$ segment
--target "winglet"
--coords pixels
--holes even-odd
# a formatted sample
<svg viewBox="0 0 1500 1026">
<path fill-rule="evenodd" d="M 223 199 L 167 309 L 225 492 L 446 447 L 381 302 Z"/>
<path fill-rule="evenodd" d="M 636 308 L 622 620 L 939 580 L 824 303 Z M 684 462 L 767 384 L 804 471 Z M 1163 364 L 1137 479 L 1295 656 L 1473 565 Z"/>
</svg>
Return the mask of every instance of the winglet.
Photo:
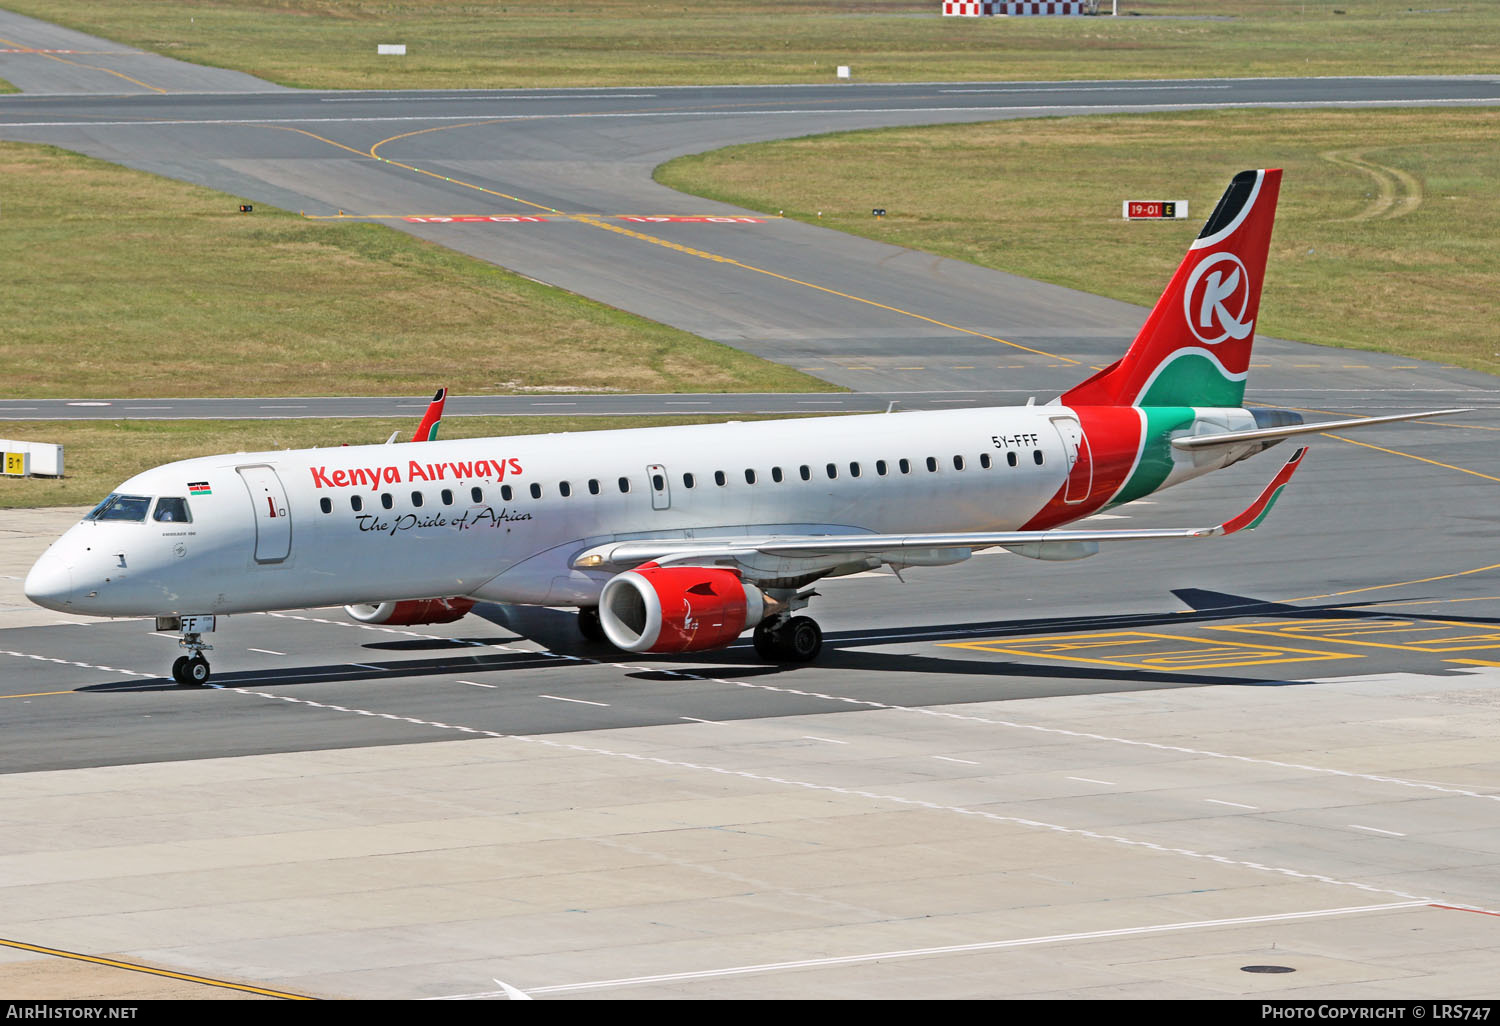
<svg viewBox="0 0 1500 1026">
<path fill-rule="evenodd" d="M 438 429 L 441 423 L 442 414 L 446 397 L 446 387 L 438 389 L 434 395 L 423 418 L 412 437 L 412 441 L 431 441 L 436 440 Z"/>
<path fill-rule="evenodd" d="M 1208 532 L 1211 535 L 1227 535 L 1256 528 L 1269 513 L 1271 508 L 1299 466 L 1307 450 L 1305 446 L 1296 451 L 1273 479 L 1245 511 Z"/>
</svg>

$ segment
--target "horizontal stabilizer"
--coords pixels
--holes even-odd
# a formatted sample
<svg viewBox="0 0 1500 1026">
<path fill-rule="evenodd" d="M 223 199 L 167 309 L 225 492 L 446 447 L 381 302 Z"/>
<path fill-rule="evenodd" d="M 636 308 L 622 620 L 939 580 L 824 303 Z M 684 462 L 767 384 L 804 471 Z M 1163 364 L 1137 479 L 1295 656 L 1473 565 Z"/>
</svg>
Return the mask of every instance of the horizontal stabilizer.
<svg viewBox="0 0 1500 1026">
<path fill-rule="evenodd" d="M 1334 430 L 1343 430 L 1378 424 L 1434 417 L 1471 411 L 1467 408 L 1457 408 L 1366 418 L 1356 418 L 1312 424 L 1300 424 L 1222 433 L 1178 437 L 1171 440 L 1172 447 L 1182 450 L 1193 451 L 1257 441 L 1275 441 L 1285 438 Z"/>
</svg>

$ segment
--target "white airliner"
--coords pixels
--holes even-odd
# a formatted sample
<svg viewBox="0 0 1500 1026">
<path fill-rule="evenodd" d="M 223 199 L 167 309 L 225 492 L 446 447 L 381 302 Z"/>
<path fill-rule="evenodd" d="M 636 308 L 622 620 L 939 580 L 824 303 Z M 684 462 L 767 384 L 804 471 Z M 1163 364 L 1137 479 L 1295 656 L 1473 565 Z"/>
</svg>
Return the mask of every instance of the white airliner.
<svg viewBox="0 0 1500 1026">
<path fill-rule="evenodd" d="M 233 454 L 175 462 L 131 477 L 45 552 L 24 581 L 26 596 L 49 609 L 102 616 L 156 616 L 158 629 L 182 634 L 174 679 L 202 685 L 210 674 L 203 639 L 218 615 L 339 604 L 358 620 L 379 624 L 445 623 L 462 618 L 477 601 L 579 607 L 582 633 L 632 652 L 689 652 L 725 647 L 748 629 L 764 659 L 810 661 L 822 647 L 821 629 L 804 614 L 815 580 L 873 569 L 951 564 L 993 545 L 1037 559 L 1067 560 L 1095 554 L 1101 542 L 1217 537 L 1257 525 L 1298 464 L 1300 449 L 1248 509 L 1217 527 L 1156 530 L 1057 530 L 1059 526 L 1237 462 L 1290 436 L 1457 411 L 1440 411 L 1308 425 L 1295 411 L 1243 408 L 1244 388 L 1281 171 L 1264 169 L 1237 174 L 1125 356 L 1046 405 L 443 441 L 434 440 L 443 394 L 439 393 L 413 443 Z"/>
</svg>

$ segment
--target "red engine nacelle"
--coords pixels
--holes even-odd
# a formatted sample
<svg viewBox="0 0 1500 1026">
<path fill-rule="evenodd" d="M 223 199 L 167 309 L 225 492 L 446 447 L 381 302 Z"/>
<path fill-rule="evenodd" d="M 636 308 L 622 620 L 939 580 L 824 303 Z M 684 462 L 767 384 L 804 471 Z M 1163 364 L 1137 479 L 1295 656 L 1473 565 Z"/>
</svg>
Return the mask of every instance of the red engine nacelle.
<svg viewBox="0 0 1500 1026">
<path fill-rule="evenodd" d="M 756 626 L 765 616 L 771 601 L 757 588 L 744 582 L 735 570 L 698 567 L 663 567 L 651 562 L 610 579 L 602 590 L 599 609 L 600 621 L 610 642 L 630 652 L 683 652 L 716 649 L 729 645 L 747 628 Z"/>
<path fill-rule="evenodd" d="M 366 624 L 403 626 L 450 623 L 466 616 L 475 604 L 475 600 L 463 597 L 391 601 L 376 604 L 347 605 L 344 611 L 354 619 Z"/>
</svg>

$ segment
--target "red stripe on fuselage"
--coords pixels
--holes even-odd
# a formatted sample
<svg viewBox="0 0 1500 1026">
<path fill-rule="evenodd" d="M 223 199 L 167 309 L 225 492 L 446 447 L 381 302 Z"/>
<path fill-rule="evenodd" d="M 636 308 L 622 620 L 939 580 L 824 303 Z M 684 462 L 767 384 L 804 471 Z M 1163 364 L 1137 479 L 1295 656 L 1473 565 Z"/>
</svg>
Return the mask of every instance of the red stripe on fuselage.
<svg viewBox="0 0 1500 1026">
<path fill-rule="evenodd" d="M 1074 466 L 1072 474 L 1075 495 L 1081 486 L 1080 482 L 1091 473 L 1088 496 L 1080 502 L 1065 502 L 1070 486 L 1066 481 L 1034 517 L 1022 526 L 1021 530 L 1045 530 L 1098 512 L 1120 489 L 1134 468 L 1140 448 L 1142 425 L 1141 411 L 1133 407 L 1073 407 L 1072 412 L 1078 417 L 1088 450 L 1089 462 L 1081 460 Z"/>
</svg>

